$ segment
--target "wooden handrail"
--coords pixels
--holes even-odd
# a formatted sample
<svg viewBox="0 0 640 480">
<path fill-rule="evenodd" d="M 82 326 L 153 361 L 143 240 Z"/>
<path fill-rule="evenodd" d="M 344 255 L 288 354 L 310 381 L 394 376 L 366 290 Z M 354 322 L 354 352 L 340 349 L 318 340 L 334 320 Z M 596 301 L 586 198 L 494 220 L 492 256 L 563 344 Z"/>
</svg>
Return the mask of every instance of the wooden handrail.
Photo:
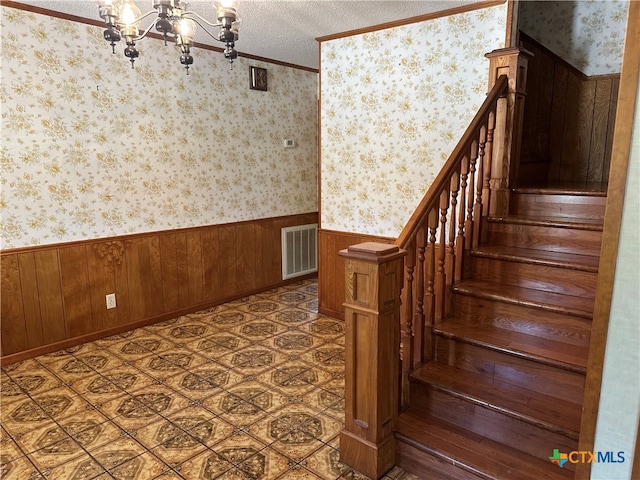
<svg viewBox="0 0 640 480">
<path fill-rule="evenodd" d="M 404 263 L 400 321 L 401 343 L 400 347 L 401 367 L 400 406 L 407 407 L 409 403 L 409 375 L 416 367 L 433 358 L 434 349 L 432 327 L 450 314 L 451 288 L 454 283 L 462 280 L 465 273 L 465 259 L 469 257 L 471 249 L 480 243 L 483 219 L 491 210 L 492 167 L 493 161 L 494 132 L 498 125 L 496 119 L 504 109 L 509 93 L 509 83 L 507 75 L 501 75 L 497 80 L 463 135 L 395 243 L 398 247 L 407 252 Z"/>
<path fill-rule="evenodd" d="M 458 167 L 467 152 L 468 144 L 474 140 L 474 136 L 480 129 L 499 98 L 507 93 L 508 79 L 506 75 L 501 75 L 491 90 L 467 129 L 454 149 L 438 175 L 430 187 L 398 237 L 395 244 L 404 250 L 416 236 L 420 226 L 424 224 L 431 208 L 439 202 L 440 194 L 450 180 L 453 173 Z"/>
</svg>

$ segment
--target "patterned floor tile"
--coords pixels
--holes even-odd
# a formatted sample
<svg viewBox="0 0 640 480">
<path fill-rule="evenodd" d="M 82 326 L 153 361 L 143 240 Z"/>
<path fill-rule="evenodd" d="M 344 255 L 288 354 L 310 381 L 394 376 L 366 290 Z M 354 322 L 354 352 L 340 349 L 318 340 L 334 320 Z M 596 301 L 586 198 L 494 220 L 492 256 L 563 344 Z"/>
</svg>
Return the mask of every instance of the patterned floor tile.
<svg viewBox="0 0 640 480">
<path fill-rule="evenodd" d="M 34 359 L 29 359 L 24 361 L 13 363 L 15 364 L 6 365 L 1 368 L 2 373 L 6 374 L 10 377 L 20 374 L 32 374 L 43 369 L 43 365 Z"/>
<path fill-rule="evenodd" d="M 8 408 L 13 403 L 29 399 L 28 394 L 15 382 L 7 375 L 3 375 L 1 382 L 0 395 L 0 403 L 4 408 Z"/>
<path fill-rule="evenodd" d="M 27 457 L 21 457 L 19 458 L 7 463 L 0 463 L 0 477 L 4 480 L 45 480 L 45 479 Z"/>
<path fill-rule="evenodd" d="M 42 393 L 62 385 L 62 381 L 58 377 L 54 375 L 45 368 L 42 367 L 29 373 L 15 372 L 11 374 L 11 381 L 15 387 L 26 394 L 31 395 Z M 11 384 L 7 385 L 6 386 L 3 380 L 2 386 L 3 402 L 5 398 L 4 393 L 11 393 Z M 5 392 L 5 388 L 8 388 L 9 392 Z"/>
<path fill-rule="evenodd" d="M 132 433 L 163 418 L 158 412 L 145 405 L 137 398 L 134 395 L 126 394 L 97 407 L 101 413 L 108 417 L 120 428 L 127 432 Z"/>
<path fill-rule="evenodd" d="M 169 467 L 161 461 L 150 452 L 146 452 L 127 461 L 107 471 L 117 480 L 150 480 L 155 478 L 162 473 L 169 470 Z"/>
<path fill-rule="evenodd" d="M 154 379 L 144 374 L 133 366 L 124 365 L 117 368 L 98 375 L 84 378 L 75 381 L 70 384 L 71 388 L 86 399 L 93 404 L 106 402 L 122 395 L 123 393 L 137 390 L 154 383 Z"/>
<path fill-rule="evenodd" d="M 201 401 L 223 391 L 224 389 L 229 388 L 242 382 L 243 378 L 240 374 L 223 366 L 209 361 L 207 364 L 202 364 L 197 367 L 168 378 L 164 380 L 165 385 L 179 392 L 194 401 Z"/>
<path fill-rule="evenodd" d="M 6 430 L 15 440 L 19 442 L 22 435 L 33 430 L 55 424 L 54 420 L 36 403 L 29 398 L 29 399 L 13 403 L 2 408 L 0 421 Z"/>
<path fill-rule="evenodd" d="M 229 424 L 241 427 L 246 427 L 255 423 L 261 420 L 267 416 L 266 412 L 256 405 L 257 401 L 250 403 L 235 395 L 229 392 L 224 391 L 206 399 L 202 403 L 205 408 L 214 413 L 223 420 Z"/>
<path fill-rule="evenodd" d="M 333 434 L 334 425 L 338 423 L 319 416 L 317 412 L 302 405 L 297 405 L 280 412 L 277 416 L 270 418 L 268 422 L 261 422 L 254 425 L 249 430 L 252 436 L 258 439 L 280 453 L 292 459 L 297 463 L 305 458 L 323 446 L 322 438 L 329 439 Z"/>
<path fill-rule="evenodd" d="M 211 359 L 216 359 L 233 352 L 251 346 L 253 342 L 246 338 L 237 336 L 222 330 L 218 331 L 206 337 L 193 340 L 185 344 L 187 348 L 206 356 Z"/>
<path fill-rule="evenodd" d="M 217 362 L 237 371 L 242 375 L 249 375 L 254 376 L 276 367 L 281 364 L 287 361 L 287 357 L 281 353 L 267 348 L 250 347 L 241 351 L 233 352 L 217 359 Z"/>
<path fill-rule="evenodd" d="M 83 455 L 70 461 L 55 467 L 47 471 L 48 479 L 62 479 L 85 480 L 105 480 L 113 478 L 97 462 L 87 455 Z"/>
<path fill-rule="evenodd" d="M 10 480 L 63 479 L 85 480 L 201 479 L 363 479 L 367 478 L 339 462 L 339 435 L 344 419 L 344 322 L 317 314 L 317 282 L 305 280 L 198 312 L 3 367 L 0 374 L 0 477 Z M 416 480 L 396 468 L 384 480 Z"/>
<path fill-rule="evenodd" d="M 350 470 L 350 468 L 339 461 L 339 451 L 331 446 L 325 445 L 305 459 L 302 463 L 303 466 L 322 478 L 330 479 L 336 479 Z"/>
<path fill-rule="evenodd" d="M 9 438 L 8 434 L 4 434 L 5 436 L 0 442 L 0 464 L 4 464 L 12 462 L 17 459 L 24 456 L 25 454 L 11 438 Z"/>
<path fill-rule="evenodd" d="M 46 446 L 38 450 L 32 452 L 27 455 L 34 465 L 41 471 L 49 470 L 64 464 L 75 459 L 80 458 L 85 456 L 85 452 L 80 445 L 71 438 L 65 434 L 66 438 Z M 57 435 L 53 432 L 55 427 L 44 434 L 47 435 Z"/>
</svg>

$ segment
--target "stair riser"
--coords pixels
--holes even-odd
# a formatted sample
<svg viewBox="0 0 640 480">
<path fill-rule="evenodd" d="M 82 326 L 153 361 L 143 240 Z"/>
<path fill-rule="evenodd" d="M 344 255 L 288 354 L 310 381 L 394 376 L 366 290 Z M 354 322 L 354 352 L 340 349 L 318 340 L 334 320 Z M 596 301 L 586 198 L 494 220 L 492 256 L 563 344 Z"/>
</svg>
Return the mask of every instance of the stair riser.
<svg viewBox="0 0 640 480">
<path fill-rule="evenodd" d="M 496 327 L 553 340 L 558 340 L 582 347 L 589 347 L 591 321 L 587 319 L 559 313 L 542 310 L 537 308 L 500 302 L 461 294 L 454 294 L 453 301 L 454 310 L 453 314 L 457 319 L 471 323 L 485 325 L 492 325 Z"/>
<path fill-rule="evenodd" d="M 421 450 L 399 439 L 396 442 L 396 466 L 416 476 L 420 479 L 457 480 L 493 480 L 488 476 L 477 476 L 450 463 L 444 460 L 441 460 L 432 454 Z"/>
<path fill-rule="evenodd" d="M 545 265 L 539 265 L 487 258 L 472 258 L 471 277 L 484 280 L 489 282 L 498 283 L 587 298 L 595 298 L 595 294 L 597 278 L 597 273 L 574 270 Z"/>
<path fill-rule="evenodd" d="M 547 395 L 579 404 L 583 402 L 584 375 L 493 350 L 436 335 L 435 355 L 436 361 L 465 370 L 482 374 L 491 378 L 521 386 L 528 389 L 538 391 Z"/>
<path fill-rule="evenodd" d="M 513 194 L 510 207 L 511 213 L 519 215 L 542 216 L 559 216 L 579 218 L 600 219 L 604 219 L 606 197 L 594 196 L 566 195 L 524 194 Z"/>
<path fill-rule="evenodd" d="M 487 231 L 487 244 L 503 246 L 527 248 L 563 253 L 580 254 L 598 256 L 600 252 L 602 237 L 602 231 L 585 230 L 545 226 L 490 222 Z"/>
<path fill-rule="evenodd" d="M 559 433 L 547 430 L 537 425 L 515 418 L 485 407 L 428 387 L 421 384 L 413 384 L 411 391 L 411 400 L 413 404 L 428 414 L 518 450 L 525 453 L 541 459 L 547 459 L 555 447 L 565 452 L 577 450 L 578 442 Z"/>
</svg>

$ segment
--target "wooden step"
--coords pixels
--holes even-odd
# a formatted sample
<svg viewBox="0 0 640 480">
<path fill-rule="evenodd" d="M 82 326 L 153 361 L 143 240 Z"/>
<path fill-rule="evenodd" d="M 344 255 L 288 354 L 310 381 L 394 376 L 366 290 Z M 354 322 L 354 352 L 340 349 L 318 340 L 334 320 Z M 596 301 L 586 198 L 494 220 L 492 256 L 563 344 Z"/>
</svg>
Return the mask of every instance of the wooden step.
<svg viewBox="0 0 640 480">
<path fill-rule="evenodd" d="M 490 246 L 483 246 L 472 252 L 472 257 L 470 273 L 471 278 L 480 279 L 488 282 L 515 286 L 567 295 L 594 299 L 597 281 L 598 257 L 555 252 L 546 252 L 539 250 L 514 247 Z"/>
<path fill-rule="evenodd" d="M 556 342 L 553 349 L 547 344 L 541 344 L 548 340 L 520 334 L 517 339 L 514 332 L 502 330 L 506 334 L 499 336 L 499 329 L 477 326 L 473 329 L 467 326 L 456 325 L 453 320 L 448 320 L 434 328 L 434 360 L 439 363 L 477 374 L 483 375 L 493 380 L 512 384 L 556 398 L 576 404 L 581 404 L 583 400 L 585 362 L 583 356 L 587 348 Z M 579 349 L 565 353 L 557 352 L 556 348 Z"/>
<path fill-rule="evenodd" d="M 515 420 L 525 425 L 524 436 L 530 435 L 532 428 L 538 428 L 547 448 L 550 433 L 558 434 L 577 442 L 579 434 L 582 409 L 581 405 L 570 402 L 562 401 L 539 392 L 481 375 L 471 373 L 447 365 L 431 362 L 424 365 L 411 374 L 412 387 L 411 394 L 411 404 L 419 407 L 424 405 L 424 399 L 420 397 L 421 389 L 413 388 L 422 386 L 441 392 L 469 403 Z M 508 429 L 512 435 L 518 426 L 516 422 L 516 427 Z M 489 436 L 498 432 L 490 432 Z"/>
<path fill-rule="evenodd" d="M 553 217 L 530 216 L 488 217 L 487 227 L 484 237 L 484 243 L 497 246 L 510 246 L 556 252 L 595 256 L 599 256 L 602 242 L 602 220 L 596 220 Z"/>
<path fill-rule="evenodd" d="M 573 472 L 565 468 L 560 468 L 552 463 L 546 458 L 537 458 L 467 430 L 422 413 L 411 407 L 399 416 L 396 434 L 396 462 L 399 467 L 424 479 L 436 478 L 440 479 L 457 478 L 463 480 L 478 478 L 489 480 L 560 480 L 573 478 Z M 446 464 L 462 470 L 473 476 L 448 477 L 423 475 L 421 470 L 414 465 L 429 454 Z M 550 445 L 547 457 L 551 455 L 553 447 Z"/>
<path fill-rule="evenodd" d="M 508 260 L 516 262 L 550 266 L 594 273 L 598 272 L 599 256 L 582 255 L 532 249 L 513 246 L 509 247 L 490 245 L 482 245 L 472 252 L 473 256 L 485 258 L 490 258 L 502 260 Z"/>
<path fill-rule="evenodd" d="M 481 280 L 466 280 L 453 286 L 453 293 L 468 295 L 512 304 L 532 307 L 548 311 L 572 315 L 588 319 L 593 318 L 593 299 L 559 294 L 521 287 L 488 282 Z"/>
<path fill-rule="evenodd" d="M 452 316 L 466 323 L 481 325 L 487 325 L 554 340 L 560 340 L 566 343 L 588 348 L 590 339 L 591 321 L 587 318 L 551 311 L 529 306 L 503 302 L 474 296 L 455 294 L 453 301 L 453 311 Z"/>
<path fill-rule="evenodd" d="M 434 333 L 440 336 L 456 340 L 524 359 L 580 374 L 586 374 L 588 348 L 582 347 L 548 339 L 495 327 L 490 325 L 478 325 L 455 321 L 455 319 L 448 319 L 442 323 L 434 327 Z"/>
<path fill-rule="evenodd" d="M 550 189 L 516 189 L 511 197 L 510 207 L 510 213 L 518 215 L 555 216 L 584 219 L 603 220 L 605 211 L 606 197 L 606 192 L 593 192 Z"/>
</svg>

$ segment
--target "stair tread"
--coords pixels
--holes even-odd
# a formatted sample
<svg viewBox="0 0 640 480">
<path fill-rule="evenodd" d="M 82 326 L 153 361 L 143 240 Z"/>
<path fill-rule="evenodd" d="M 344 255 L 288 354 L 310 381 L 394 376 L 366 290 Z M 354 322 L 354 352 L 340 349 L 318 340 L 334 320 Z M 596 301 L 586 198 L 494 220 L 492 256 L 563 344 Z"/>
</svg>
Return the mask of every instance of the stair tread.
<svg viewBox="0 0 640 480">
<path fill-rule="evenodd" d="M 587 255 L 582 255 L 560 252 L 517 247 L 485 245 L 487 246 L 480 246 L 472 252 L 473 255 L 500 259 L 555 266 L 593 272 L 598 272 L 599 257 Z"/>
<path fill-rule="evenodd" d="M 527 225 L 549 226 L 587 230 L 603 231 L 603 223 L 602 219 L 585 218 L 581 218 L 565 216 L 551 216 L 529 215 L 508 215 L 506 216 L 488 216 L 488 222 L 494 222 L 509 223 Z"/>
<path fill-rule="evenodd" d="M 546 395 L 539 392 L 499 380 L 492 379 L 488 376 L 459 369 L 455 367 L 430 361 L 411 374 L 412 380 L 429 385 L 434 388 L 521 420 L 578 440 L 581 417 L 581 406 L 577 404 Z"/>
<path fill-rule="evenodd" d="M 396 435 L 399 440 L 431 453 L 447 461 L 487 479 L 504 480 L 557 480 L 573 478 L 573 472 L 557 467 L 547 459 L 536 458 L 462 428 L 424 414 L 412 408 L 399 415 Z M 552 454 L 551 447 L 548 454 Z"/>
<path fill-rule="evenodd" d="M 489 283 L 482 280 L 472 280 L 461 282 L 453 286 L 454 292 L 484 298 L 488 298 L 515 304 L 531 306 L 579 316 L 586 318 L 592 318 L 593 314 L 594 302 L 592 298 L 573 296 L 516 286 L 494 283 Z"/>
<path fill-rule="evenodd" d="M 517 194 L 559 195 L 591 196 L 600 197 L 607 197 L 607 185 L 599 182 L 594 182 L 589 185 L 580 182 L 573 185 L 564 182 L 562 185 L 550 185 L 542 187 L 537 187 L 533 186 L 529 187 L 517 187 L 513 189 L 513 192 Z"/>
<path fill-rule="evenodd" d="M 453 319 L 449 319 L 433 328 L 435 333 L 516 356 L 580 373 L 586 373 L 588 348 L 504 329 L 489 325 L 468 324 L 463 322 L 457 322 Z"/>
</svg>

